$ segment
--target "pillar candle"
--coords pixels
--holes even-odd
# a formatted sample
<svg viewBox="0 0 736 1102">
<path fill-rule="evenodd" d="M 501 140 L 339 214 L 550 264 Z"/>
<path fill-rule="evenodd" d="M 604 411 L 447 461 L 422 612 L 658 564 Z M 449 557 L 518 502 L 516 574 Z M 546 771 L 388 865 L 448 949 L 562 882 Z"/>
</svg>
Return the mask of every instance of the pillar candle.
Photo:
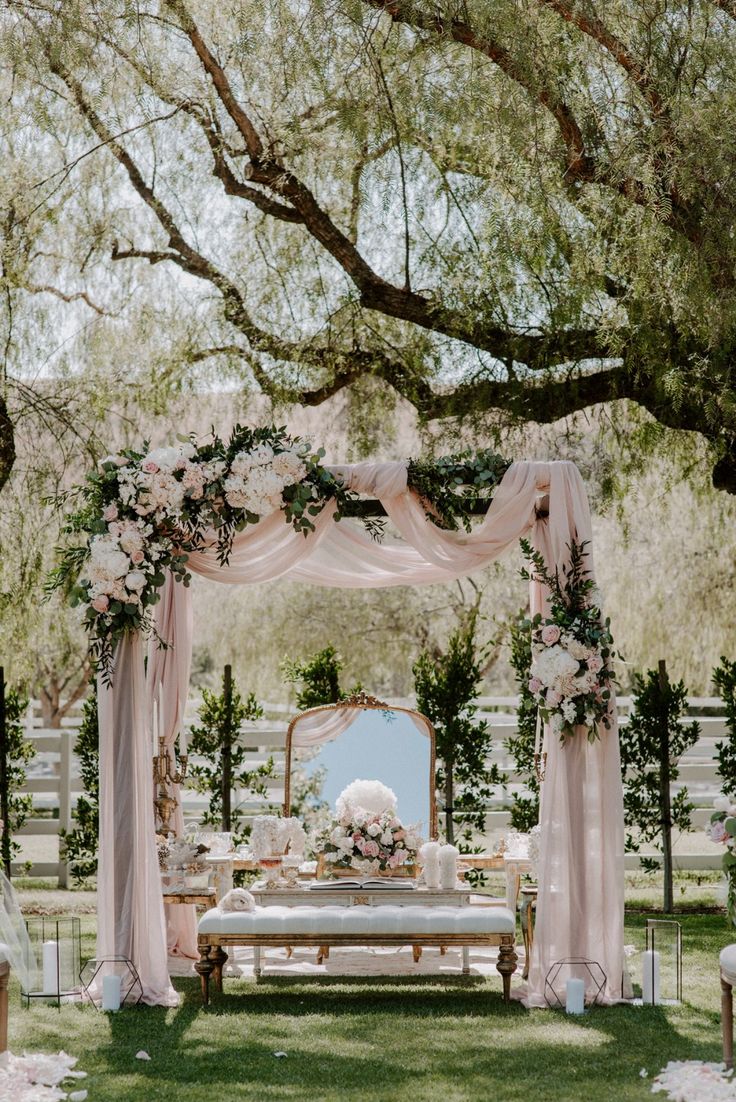
<svg viewBox="0 0 736 1102">
<path fill-rule="evenodd" d="M 655 950 L 646 950 L 642 956 L 642 1000 L 644 1004 L 656 1005 L 660 1003 L 660 953 Z"/>
<path fill-rule="evenodd" d="M 56 940 L 51 939 L 44 942 L 42 948 L 42 972 L 43 994 L 59 995 L 59 946 Z"/>
<path fill-rule="evenodd" d="M 585 985 L 582 978 L 571 977 L 566 983 L 566 1012 L 569 1014 L 582 1014 L 584 1011 Z"/>
<path fill-rule="evenodd" d="M 121 1001 L 121 977 L 113 974 L 103 976 L 102 985 L 102 1011 L 116 1011 L 120 1009 Z"/>
</svg>

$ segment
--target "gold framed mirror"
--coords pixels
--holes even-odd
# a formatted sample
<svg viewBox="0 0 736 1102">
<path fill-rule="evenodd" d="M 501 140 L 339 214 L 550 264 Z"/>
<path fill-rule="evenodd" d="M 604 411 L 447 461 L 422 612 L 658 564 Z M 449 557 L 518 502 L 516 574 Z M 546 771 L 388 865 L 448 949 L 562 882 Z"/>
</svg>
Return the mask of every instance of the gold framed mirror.
<svg viewBox="0 0 736 1102">
<path fill-rule="evenodd" d="M 390 705 L 360 691 L 342 702 L 308 709 L 292 718 L 287 731 L 285 768 L 284 815 L 291 816 L 295 773 L 319 783 L 319 792 L 313 795 L 331 808 L 342 790 L 355 779 L 379 780 L 395 792 L 399 814 L 405 821 L 422 824 L 423 837 L 433 840 L 437 838 L 437 817 L 435 783 L 435 731 L 429 720 L 419 712 L 402 706 Z"/>
</svg>

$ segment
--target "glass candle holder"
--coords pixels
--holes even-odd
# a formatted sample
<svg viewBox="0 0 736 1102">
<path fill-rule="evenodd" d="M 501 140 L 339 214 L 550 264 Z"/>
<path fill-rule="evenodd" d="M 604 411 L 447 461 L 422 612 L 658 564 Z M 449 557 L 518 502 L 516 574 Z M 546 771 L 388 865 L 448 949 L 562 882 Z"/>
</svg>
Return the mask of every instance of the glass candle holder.
<svg viewBox="0 0 736 1102">
<path fill-rule="evenodd" d="M 287 887 L 296 889 L 298 882 L 299 869 L 301 865 L 301 857 L 288 855 L 282 859 L 282 868 L 284 876 L 286 880 Z"/>
<path fill-rule="evenodd" d="M 267 888 L 275 888 L 279 882 L 282 863 L 283 859 L 281 855 L 274 855 L 259 859 L 259 866 L 263 872 Z"/>
</svg>

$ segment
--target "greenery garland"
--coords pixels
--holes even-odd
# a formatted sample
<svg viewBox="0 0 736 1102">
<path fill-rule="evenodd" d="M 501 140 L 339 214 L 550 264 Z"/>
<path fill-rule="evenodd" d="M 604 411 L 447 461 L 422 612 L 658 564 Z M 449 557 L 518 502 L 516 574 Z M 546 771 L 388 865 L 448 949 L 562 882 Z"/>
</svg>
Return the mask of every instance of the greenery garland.
<svg viewBox="0 0 736 1102">
<path fill-rule="evenodd" d="M 489 449 L 474 454 L 468 451 L 440 457 L 433 460 L 410 459 L 408 467 L 407 486 L 423 499 L 427 516 L 439 527 L 448 530 L 457 530 L 461 527 L 469 533 L 474 516 L 490 505 L 494 491 L 512 463 Z"/>
</svg>

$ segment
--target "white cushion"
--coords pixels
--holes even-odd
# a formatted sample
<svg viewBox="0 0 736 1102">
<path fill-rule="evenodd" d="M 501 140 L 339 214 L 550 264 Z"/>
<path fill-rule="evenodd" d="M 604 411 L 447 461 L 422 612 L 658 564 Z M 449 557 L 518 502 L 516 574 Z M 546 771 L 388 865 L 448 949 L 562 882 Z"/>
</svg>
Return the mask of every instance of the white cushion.
<svg viewBox="0 0 736 1102">
<path fill-rule="evenodd" d="M 731 944 L 722 950 L 720 954 L 720 966 L 721 972 L 725 980 L 736 987 L 736 944 Z"/>
<path fill-rule="evenodd" d="M 199 934 L 248 935 L 270 934 L 283 935 L 287 942 L 289 935 L 348 935 L 397 936 L 409 934 L 441 936 L 445 934 L 514 934 L 516 917 L 505 907 L 491 907 L 369 906 L 344 907 L 334 906 L 257 907 L 251 912 L 220 912 L 217 908 L 207 911 L 199 921 Z"/>
</svg>

